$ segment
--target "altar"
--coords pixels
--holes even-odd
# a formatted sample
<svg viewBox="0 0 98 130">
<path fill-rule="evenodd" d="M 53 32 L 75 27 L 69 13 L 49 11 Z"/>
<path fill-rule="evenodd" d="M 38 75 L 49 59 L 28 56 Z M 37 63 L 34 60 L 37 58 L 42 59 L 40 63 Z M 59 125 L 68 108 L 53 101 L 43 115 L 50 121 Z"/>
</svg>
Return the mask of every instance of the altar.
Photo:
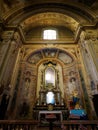
<svg viewBox="0 0 98 130">
<path fill-rule="evenodd" d="M 68 118 L 68 111 L 63 95 L 63 93 L 62 93 L 59 81 L 59 71 L 54 67 L 54 63 L 50 62 L 45 64 L 45 68 L 42 72 L 41 70 L 41 81 L 39 86 L 38 93 L 35 103 L 34 107 L 33 108 L 33 119 L 45 122 L 47 122 L 45 117 L 49 116 L 47 115 L 50 114 L 54 114 L 56 117 L 56 122 L 61 122 L 63 120 Z"/>
<path fill-rule="evenodd" d="M 88 119 L 86 111 L 83 109 L 74 109 L 70 110 L 69 120 L 70 119 L 74 119 L 83 120 L 87 120 Z"/>
<path fill-rule="evenodd" d="M 41 123 L 41 120 L 45 120 L 45 117 L 48 115 L 52 115 L 52 114 L 56 116 L 56 120 L 61 122 L 63 119 L 62 115 L 62 111 L 50 111 L 44 110 L 46 111 L 39 111 L 39 114 L 38 119 Z"/>
</svg>

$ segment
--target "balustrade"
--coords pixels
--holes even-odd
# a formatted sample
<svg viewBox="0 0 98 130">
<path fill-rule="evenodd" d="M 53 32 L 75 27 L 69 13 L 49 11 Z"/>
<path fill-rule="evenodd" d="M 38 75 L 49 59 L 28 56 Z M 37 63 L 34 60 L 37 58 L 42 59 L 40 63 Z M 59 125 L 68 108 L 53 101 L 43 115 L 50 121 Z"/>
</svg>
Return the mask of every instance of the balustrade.
<svg viewBox="0 0 98 130">
<path fill-rule="evenodd" d="M 40 130 L 40 122 L 37 120 L 0 120 L 0 130 Z M 98 120 L 63 120 L 63 121 L 59 123 L 59 124 L 61 128 L 61 130 L 98 130 Z M 55 130 L 55 127 L 57 130 L 57 127 L 54 126 L 57 124 L 53 124 L 53 129 Z"/>
<path fill-rule="evenodd" d="M 38 121 L 34 120 L 0 120 L 0 130 L 32 130 L 36 129 L 36 128 L 38 125 Z"/>
<path fill-rule="evenodd" d="M 98 120 L 69 120 L 67 121 L 62 121 L 62 130 L 98 130 Z"/>
</svg>

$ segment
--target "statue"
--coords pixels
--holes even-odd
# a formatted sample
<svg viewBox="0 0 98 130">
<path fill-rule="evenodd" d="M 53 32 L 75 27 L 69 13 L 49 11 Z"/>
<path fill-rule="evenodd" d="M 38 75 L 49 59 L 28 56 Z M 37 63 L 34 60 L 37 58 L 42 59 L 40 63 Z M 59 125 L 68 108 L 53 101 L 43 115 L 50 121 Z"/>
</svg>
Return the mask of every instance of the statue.
<svg viewBox="0 0 98 130">
<path fill-rule="evenodd" d="M 75 106 L 79 101 L 78 92 L 79 91 L 73 91 L 73 102 Z"/>
</svg>

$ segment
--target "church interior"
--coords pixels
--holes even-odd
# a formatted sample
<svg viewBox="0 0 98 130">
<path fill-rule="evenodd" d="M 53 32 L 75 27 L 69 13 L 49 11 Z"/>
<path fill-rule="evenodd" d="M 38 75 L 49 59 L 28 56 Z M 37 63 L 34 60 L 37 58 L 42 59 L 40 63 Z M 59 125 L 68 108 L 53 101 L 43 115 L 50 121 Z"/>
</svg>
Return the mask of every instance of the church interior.
<svg viewBox="0 0 98 130">
<path fill-rule="evenodd" d="M 36 120 L 44 122 L 45 120 L 45 116 L 51 114 L 56 114 L 56 119 L 60 121 L 65 120 L 70 120 L 72 110 L 80 110 L 83 112 L 85 111 L 87 120 L 98 120 L 98 104 L 97 106 L 98 98 L 98 0 L 35 0 L 1 0 L 0 3 L 0 120 Z"/>
</svg>

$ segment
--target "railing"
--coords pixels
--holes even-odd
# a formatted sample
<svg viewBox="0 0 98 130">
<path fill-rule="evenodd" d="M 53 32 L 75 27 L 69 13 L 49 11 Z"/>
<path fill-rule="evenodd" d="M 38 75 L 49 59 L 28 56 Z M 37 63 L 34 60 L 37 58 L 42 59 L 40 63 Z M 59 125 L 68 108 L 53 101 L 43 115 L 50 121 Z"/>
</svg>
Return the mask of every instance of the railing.
<svg viewBox="0 0 98 130">
<path fill-rule="evenodd" d="M 62 125 L 61 126 L 62 130 L 98 130 L 98 120 L 91 120 L 93 121 L 89 120 L 70 120 L 66 121 L 62 121 Z"/>
<path fill-rule="evenodd" d="M 40 125 L 40 122 L 35 120 L 0 120 L 0 130 L 40 130 L 39 123 Z M 91 121 L 87 120 L 85 121 L 83 120 L 67 120 L 63 121 L 59 124 L 61 128 L 61 130 L 98 130 L 98 120 L 91 120 L 93 121 L 89 120 Z M 56 130 L 55 127 L 56 124 L 53 125 L 53 130 Z"/>
<path fill-rule="evenodd" d="M 0 120 L 0 130 L 35 130 L 39 123 L 39 121 L 33 120 Z"/>
</svg>

